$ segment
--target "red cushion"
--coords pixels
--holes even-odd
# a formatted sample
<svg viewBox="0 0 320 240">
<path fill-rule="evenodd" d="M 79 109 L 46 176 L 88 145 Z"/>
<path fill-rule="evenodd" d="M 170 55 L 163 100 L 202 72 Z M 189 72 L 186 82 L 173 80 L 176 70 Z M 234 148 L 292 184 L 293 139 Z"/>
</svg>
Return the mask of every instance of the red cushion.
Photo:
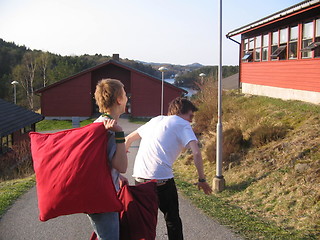
<svg viewBox="0 0 320 240">
<path fill-rule="evenodd" d="M 32 132 L 29 134 L 31 139 L 31 148 L 36 178 L 38 201 L 38 206 L 40 211 L 39 220 L 44 221 L 63 215 L 78 213 L 93 213 L 121 211 L 123 206 L 117 197 L 115 188 L 112 181 L 109 167 L 107 163 L 107 136 L 106 131 L 102 123 L 93 123 L 84 127 L 67 130 L 54 133 L 43 134 Z"/>
</svg>

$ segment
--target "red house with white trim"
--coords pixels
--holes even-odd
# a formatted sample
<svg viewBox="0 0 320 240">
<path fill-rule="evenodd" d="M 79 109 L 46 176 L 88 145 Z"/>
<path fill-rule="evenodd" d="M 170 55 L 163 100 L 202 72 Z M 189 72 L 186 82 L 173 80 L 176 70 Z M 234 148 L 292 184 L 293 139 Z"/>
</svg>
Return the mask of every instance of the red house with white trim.
<svg viewBox="0 0 320 240">
<path fill-rule="evenodd" d="M 290 100 L 299 100 L 319 104 L 320 102 L 320 0 L 307 0 L 247 25 L 232 31 L 227 34 L 227 38 L 231 38 L 237 35 L 241 35 L 241 41 L 240 45 L 241 51 L 239 62 L 240 70 L 240 80 L 242 87 L 242 92 L 256 95 L 260 95 Z"/>
<path fill-rule="evenodd" d="M 120 80 L 124 85 L 125 90 L 130 99 L 130 114 L 134 117 L 152 117 L 160 114 L 161 106 L 161 96 L 162 80 L 130 67 L 119 61 L 113 59 L 94 67 L 62 80 L 39 90 L 35 92 L 41 95 L 41 113 L 47 118 L 70 119 L 73 117 L 79 117 L 83 119 L 90 117 L 98 113 L 98 107 L 96 106 L 94 97 L 95 87 L 98 81 L 105 78 L 112 78 Z M 171 100 L 186 93 L 186 91 L 164 81 L 164 114 L 166 114 L 168 109 L 168 105 Z"/>
</svg>

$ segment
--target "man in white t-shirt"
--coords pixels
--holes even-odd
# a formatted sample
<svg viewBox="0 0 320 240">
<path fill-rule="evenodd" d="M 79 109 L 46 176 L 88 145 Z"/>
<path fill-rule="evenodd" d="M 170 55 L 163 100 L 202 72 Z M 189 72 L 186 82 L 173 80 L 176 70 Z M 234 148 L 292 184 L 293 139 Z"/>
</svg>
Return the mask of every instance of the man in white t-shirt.
<svg viewBox="0 0 320 240">
<path fill-rule="evenodd" d="M 172 165 L 184 148 L 190 148 L 193 154 L 195 164 L 199 178 L 198 183 L 198 188 L 203 190 L 205 194 L 210 194 L 212 190 L 206 181 L 203 169 L 203 162 L 197 139 L 190 125 L 194 116 L 194 112 L 198 110 L 190 101 L 184 98 L 175 98 L 169 105 L 168 116 L 159 116 L 152 119 L 148 122 L 126 137 L 126 149 L 128 150 L 133 141 L 141 139 L 140 146 L 135 161 L 133 173 L 136 183 L 146 182 L 152 179 L 156 179 L 158 183 L 157 187 L 159 202 L 159 209 L 163 212 L 167 227 L 169 240 L 177 240 L 183 239 L 182 223 L 179 214 L 178 196 L 177 191 L 173 177 Z"/>
</svg>

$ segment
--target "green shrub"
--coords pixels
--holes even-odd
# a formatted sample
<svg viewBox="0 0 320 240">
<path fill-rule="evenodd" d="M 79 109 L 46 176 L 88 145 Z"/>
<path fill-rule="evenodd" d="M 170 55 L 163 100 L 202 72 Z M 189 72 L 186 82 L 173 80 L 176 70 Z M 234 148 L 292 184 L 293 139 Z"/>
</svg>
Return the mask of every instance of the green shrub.
<svg viewBox="0 0 320 240">
<path fill-rule="evenodd" d="M 239 162 L 242 150 L 244 146 L 244 143 L 242 131 L 238 128 L 231 128 L 224 131 L 223 132 L 223 139 L 222 143 L 223 145 L 222 149 L 223 151 L 222 155 L 223 165 L 225 168 L 229 167 L 230 163 L 234 163 L 236 164 Z M 204 155 L 207 160 L 214 163 L 216 162 L 216 139 L 217 138 L 213 137 L 210 139 L 208 139 L 207 143 L 205 146 L 204 151 Z"/>
<path fill-rule="evenodd" d="M 270 142 L 275 141 L 279 139 L 281 139 L 285 137 L 288 131 L 288 127 L 286 126 L 275 126 L 263 125 L 258 127 L 251 133 L 250 140 L 250 141 L 252 145 L 257 147 L 262 146 Z"/>
<path fill-rule="evenodd" d="M 213 119 L 214 113 L 214 108 L 213 104 L 208 104 L 206 105 L 201 105 L 198 112 L 196 112 L 195 117 L 195 123 L 196 123 L 193 128 L 194 132 L 197 134 L 202 134 L 206 132 L 207 132 L 214 127 L 215 123 L 216 122 L 211 123 L 207 120 L 209 119 Z"/>
<path fill-rule="evenodd" d="M 215 129 L 216 122 L 216 118 L 215 118 L 217 111 L 217 89 L 213 79 L 210 79 L 207 84 L 202 86 L 202 90 L 197 94 L 197 98 L 195 101 L 196 104 L 199 109 L 200 110 L 196 112 L 195 117 L 194 131 L 198 134 L 202 134 L 209 131 L 210 130 Z"/>
</svg>

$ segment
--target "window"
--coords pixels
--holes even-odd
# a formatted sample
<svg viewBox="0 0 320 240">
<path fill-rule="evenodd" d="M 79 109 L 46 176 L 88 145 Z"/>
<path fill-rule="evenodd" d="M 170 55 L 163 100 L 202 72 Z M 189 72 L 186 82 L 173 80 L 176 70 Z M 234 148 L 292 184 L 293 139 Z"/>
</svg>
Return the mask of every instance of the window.
<svg viewBox="0 0 320 240">
<path fill-rule="evenodd" d="M 244 39 L 243 42 L 243 57 L 248 51 L 248 39 Z"/>
<path fill-rule="evenodd" d="M 243 39 L 242 59 L 244 61 L 253 61 L 257 62 L 262 61 L 295 59 L 320 58 L 320 18 L 318 15 L 317 18 L 304 22 L 294 23 L 290 26 L 284 26 L 281 28 L 253 37 Z"/>
<path fill-rule="evenodd" d="M 249 48 L 248 46 L 249 51 L 252 50 L 253 50 L 254 46 L 254 38 L 250 38 L 249 41 Z"/>
<path fill-rule="evenodd" d="M 243 56 L 242 60 L 245 60 L 250 61 L 252 58 L 252 52 L 248 52 Z"/>
<path fill-rule="evenodd" d="M 280 57 L 278 58 L 280 59 L 284 59 L 282 56 L 286 55 L 284 54 L 286 47 L 286 45 L 284 45 L 279 47 L 272 53 L 271 57 L 274 58 Z"/>
<path fill-rule="evenodd" d="M 279 60 L 283 60 L 287 59 L 287 53 L 286 49 L 288 40 L 288 28 L 285 28 L 280 30 L 280 41 L 279 48 L 283 49 L 279 55 Z"/>
<path fill-rule="evenodd" d="M 316 27 L 315 42 L 316 42 L 318 46 L 315 48 L 314 53 L 314 57 L 320 57 L 320 46 L 319 48 L 320 44 L 320 19 L 317 19 L 316 22 Z"/>
<path fill-rule="evenodd" d="M 293 26 L 291 27 L 290 28 L 290 33 L 289 50 L 289 59 L 297 59 L 297 53 L 298 31 L 298 26 Z"/>
<path fill-rule="evenodd" d="M 253 54 L 252 56 L 254 45 L 254 38 L 249 38 L 251 39 L 244 39 L 243 55 L 242 60 L 245 61 L 252 61 Z"/>
<path fill-rule="evenodd" d="M 274 31 L 272 34 L 271 53 L 272 53 L 271 56 L 273 59 L 274 60 L 275 60 L 273 56 L 273 54 L 278 48 L 278 31 Z"/>
<path fill-rule="evenodd" d="M 7 152 L 11 150 L 12 146 L 12 140 L 13 142 L 12 134 L 5 136 L 1 138 L 1 144 L 0 153 L 2 154 Z"/>
<path fill-rule="evenodd" d="M 256 61 L 260 61 L 261 59 L 261 36 L 257 36 L 255 39 L 255 49 L 254 54 L 255 52 L 254 60 Z"/>
<path fill-rule="evenodd" d="M 302 58 L 311 58 L 312 56 L 312 50 L 311 52 L 309 48 L 306 48 L 312 43 L 313 37 L 313 22 L 303 23 L 302 45 Z"/>
<path fill-rule="evenodd" d="M 273 32 L 272 43 L 272 45 L 271 58 L 275 60 L 276 59 L 282 60 L 286 59 L 287 56 L 286 51 L 288 35 L 288 30 L 286 27 L 285 29 L 281 29 L 278 34 L 278 31 Z M 278 39 L 280 44 L 278 47 Z M 279 36 L 280 34 L 280 38 L 279 40 Z"/>
<path fill-rule="evenodd" d="M 268 59 L 268 54 L 269 40 L 269 36 L 270 35 L 267 34 L 263 35 L 262 48 L 262 61 L 267 61 Z"/>
<path fill-rule="evenodd" d="M 280 45 L 285 44 L 288 42 L 288 29 L 286 28 L 282 29 L 280 31 Z"/>
<path fill-rule="evenodd" d="M 8 142 L 8 147 L 11 148 L 12 148 L 13 143 L 12 134 L 10 134 L 9 136 L 8 134 L 7 144 Z"/>
<path fill-rule="evenodd" d="M 305 58 L 311 58 L 312 56 L 312 51 L 314 51 L 314 57 L 320 57 L 320 19 L 316 19 L 318 20 L 315 20 L 315 41 L 311 41 L 313 40 L 314 27 L 313 29 L 313 22 L 305 23 L 303 26 L 303 30 L 302 47 L 301 52 L 302 50 L 302 57 Z"/>
<path fill-rule="evenodd" d="M 320 42 L 313 42 L 311 43 L 307 46 L 307 47 L 302 50 L 306 51 L 312 51 L 316 49 L 320 46 Z"/>
<path fill-rule="evenodd" d="M 1 152 L 2 153 L 6 153 L 7 151 L 7 137 L 5 136 L 1 138 L 1 150 L 0 148 Z"/>
</svg>

